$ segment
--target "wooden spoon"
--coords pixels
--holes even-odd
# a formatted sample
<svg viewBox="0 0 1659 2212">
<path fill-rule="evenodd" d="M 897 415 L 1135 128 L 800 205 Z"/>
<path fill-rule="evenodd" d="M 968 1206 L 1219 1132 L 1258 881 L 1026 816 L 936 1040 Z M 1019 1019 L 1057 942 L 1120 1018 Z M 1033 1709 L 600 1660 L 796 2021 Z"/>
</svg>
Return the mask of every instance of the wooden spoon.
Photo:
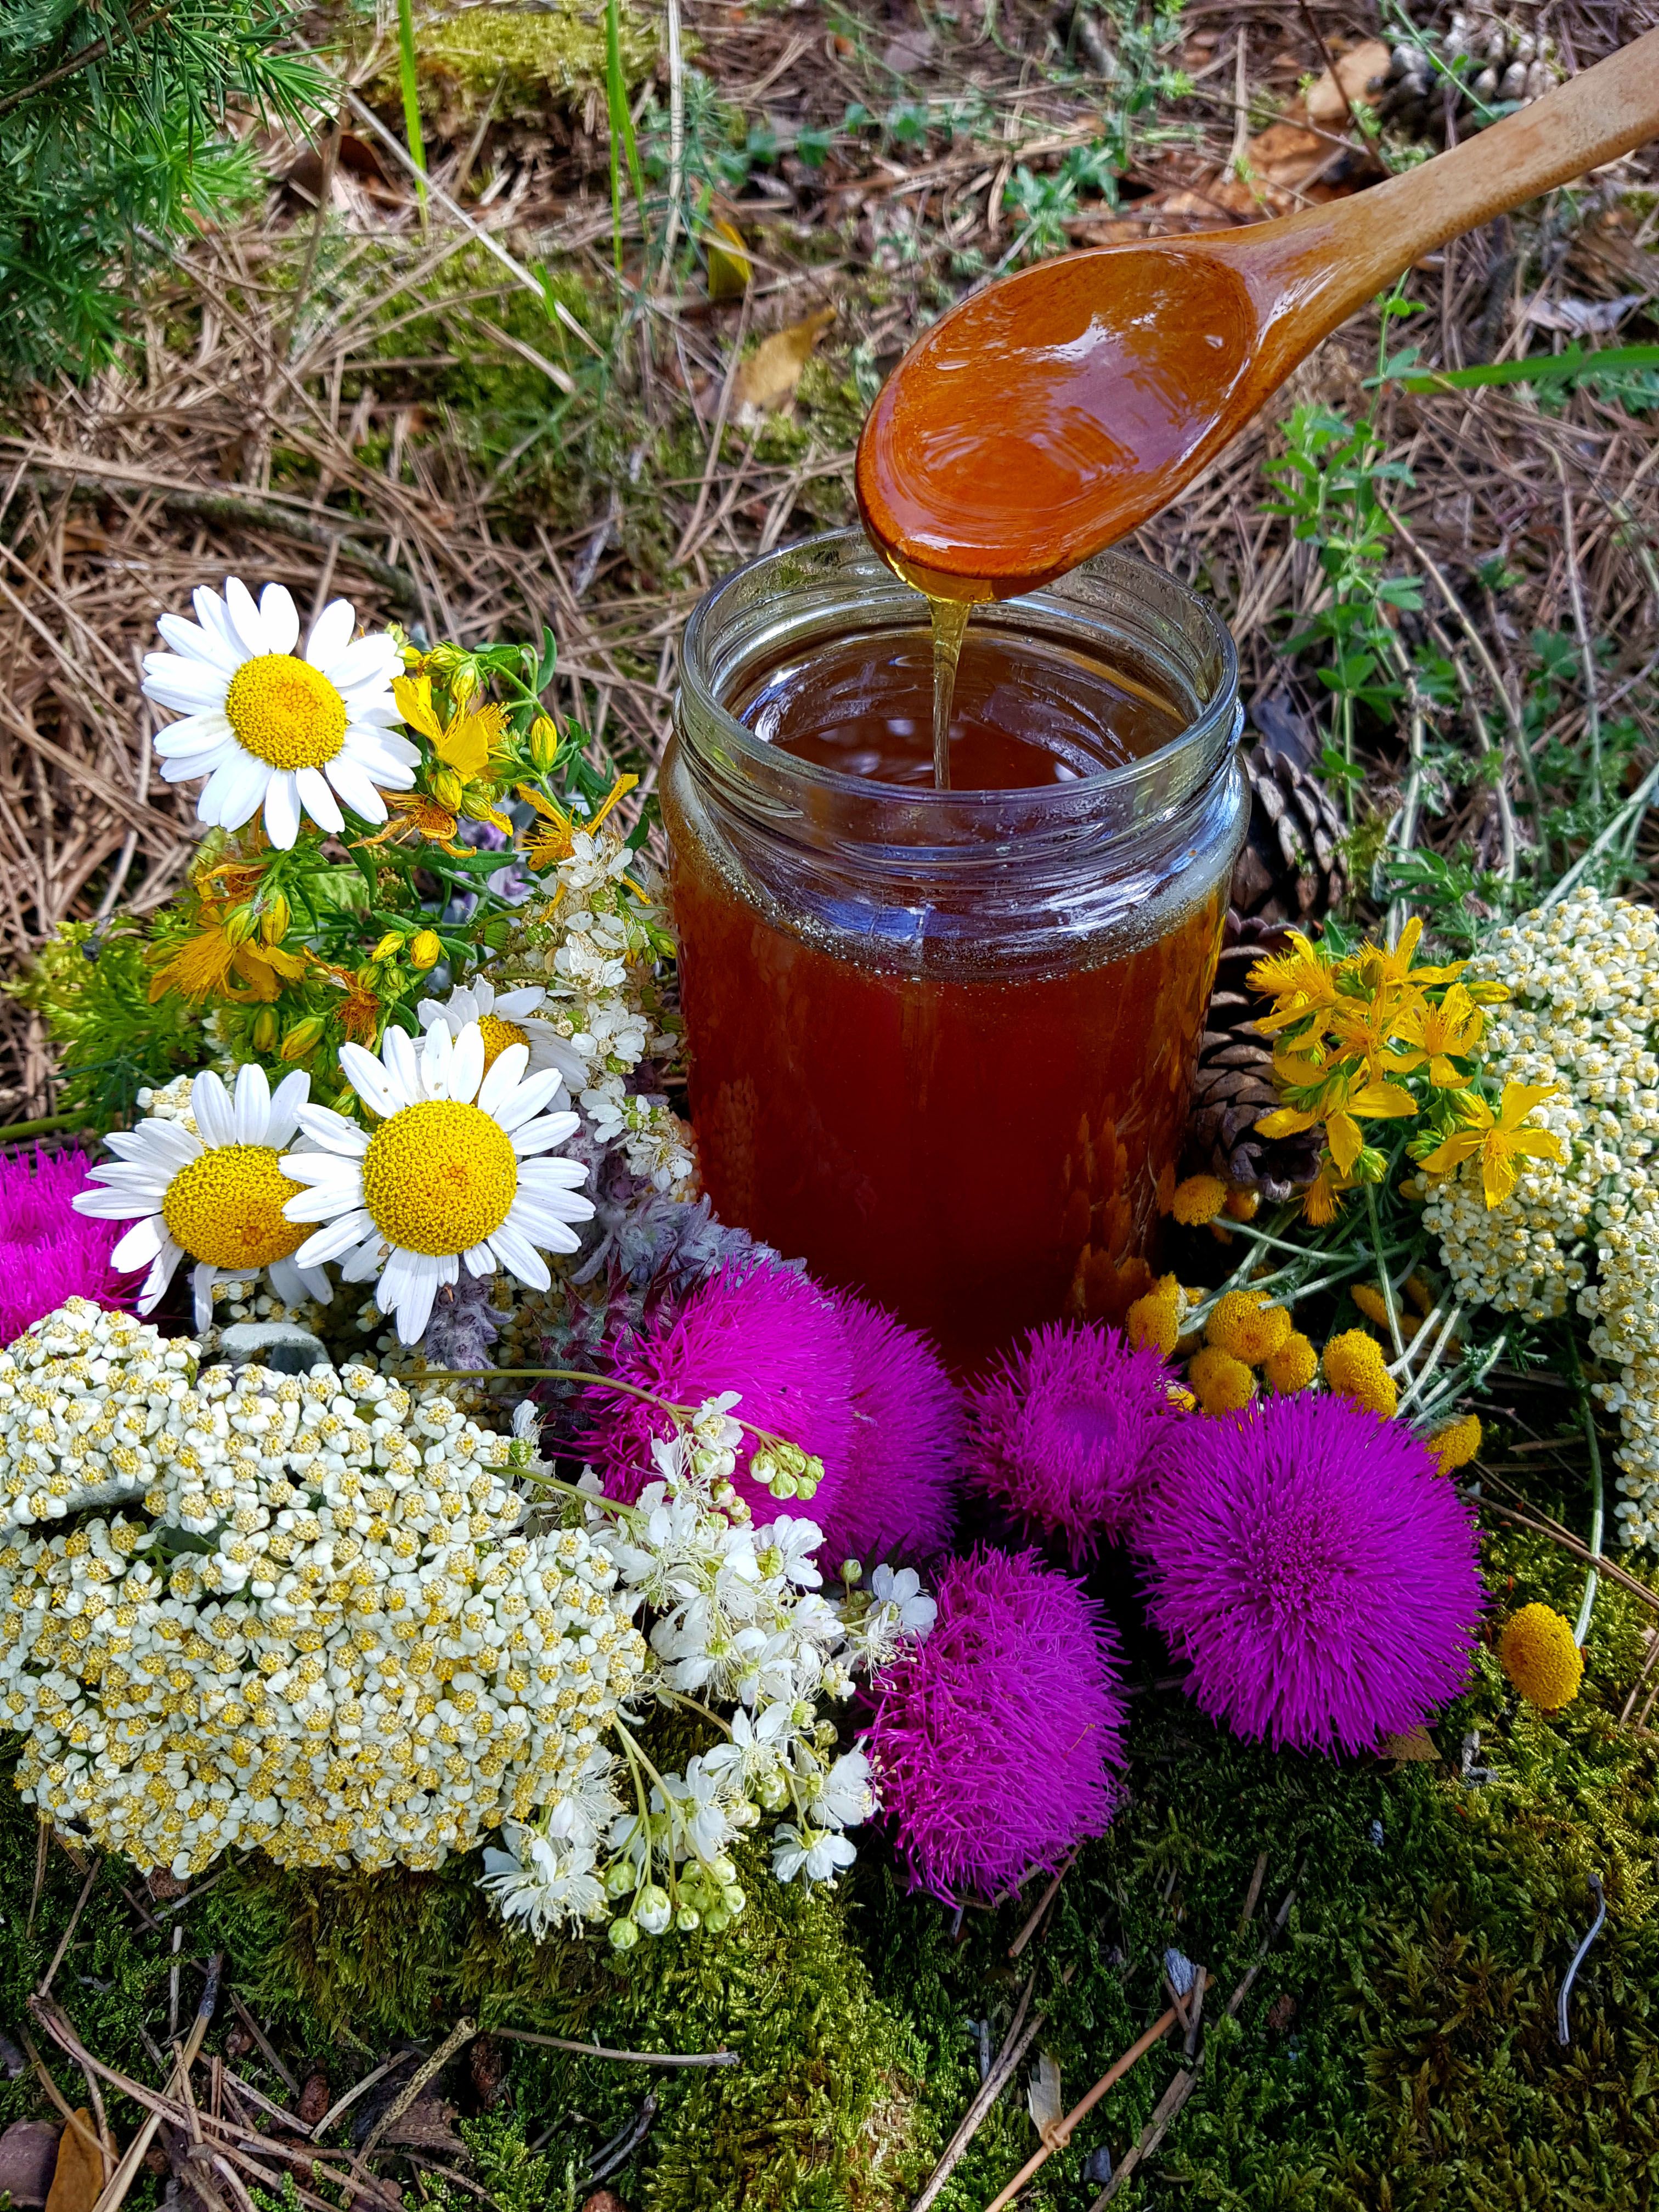
<svg viewBox="0 0 1659 2212">
<path fill-rule="evenodd" d="M 1060 574 L 1147 520 L 1188 483 L 1320 340 L 1413 262 L 1449 239 L 1634 148 L 1659 131 L 1659 30 L 1656 30 L 1470 140 L 1359 195 L 1238 229 L 1077 252 L 994 283 L 946 314 L 911 348 L 876 399 L 860 440 L 854 481 L 869 535 L 899 573 L 938 599 L 1008 597 Z"/>
</svg>

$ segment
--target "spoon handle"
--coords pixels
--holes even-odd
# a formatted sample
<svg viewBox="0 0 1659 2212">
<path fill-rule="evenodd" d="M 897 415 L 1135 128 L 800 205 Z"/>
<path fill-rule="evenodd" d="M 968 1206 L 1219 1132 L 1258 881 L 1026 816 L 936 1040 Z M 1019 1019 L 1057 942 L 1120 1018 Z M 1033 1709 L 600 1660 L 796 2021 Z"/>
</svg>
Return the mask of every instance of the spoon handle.
<svg viewBox="0 0 1659 2212">
<path fill-rule="evenodd" d="M 1365 192 L 1234 234 L 1234 250 L 1213 241 L 1245 279 L 1254 296 L 1262 332 L 1262 346 L 1254 378 L 1268 389 L 1316 343 L 1416 260 L 1449 240 L 1634 149 L 1659 133 L 1659 29 L 1654 29 L 1541 98 L 1435 159 L 1383 181 Z"/>
</svg>

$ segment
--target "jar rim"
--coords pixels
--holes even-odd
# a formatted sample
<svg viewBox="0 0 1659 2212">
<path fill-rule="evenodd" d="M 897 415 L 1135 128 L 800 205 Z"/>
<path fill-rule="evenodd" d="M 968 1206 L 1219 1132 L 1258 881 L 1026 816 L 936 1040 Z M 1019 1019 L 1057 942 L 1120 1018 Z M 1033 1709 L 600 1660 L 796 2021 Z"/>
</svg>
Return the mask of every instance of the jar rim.
<svg viewBox="0 0 1659 2212">
<path fill-rule="evenodd" d="M 757 580 L 769 570 L 781 577 L 805 557 L 840 563 L 850 581 L 863 580 L 921 599 L 883 562 L 860 526 L 819 534 L 758 556 L 736 568 L 704 592 L 688 620 L 682 641 L 677 721 L 683 724 L 686 702 L 735 760 L 827 797 L 901 803 L 919 823 L 936 811 L 940 820 L 1006 811 L 1010 792 L 891 783 L 862 776 L 784 753 L 754 732 L 723 702 L 713 644 L 722 611 L 762 588 Z M 1033 827 L 1049 811 L 1061 817 L 1074 810 L 1080 797 L 1133 801 L 1138 788 L 1164 786 L 1173 767 L 1213 748 L 1224 756 L 1237 722 L 1237 652 L 1225 622 L 1206 601 L 1177 579 L 1140 556 L 1112 547 L 1036 591 L 990 605 L 1052 617 L 1088 611 L 1076 593 L 1092 583 L 1130 588 L 1138 576 L 1158 580 L 1153 590 L 1175 597 L 1188 620 L 1196 620 L 1215 662 L 1215 679 L 1189 720 L 1166 743 L 1117 767 L 1105 768 L 1049 785 L 1026 786 L 1017 793 L 1022 812 L 1031 807 Z"/>
</svg>

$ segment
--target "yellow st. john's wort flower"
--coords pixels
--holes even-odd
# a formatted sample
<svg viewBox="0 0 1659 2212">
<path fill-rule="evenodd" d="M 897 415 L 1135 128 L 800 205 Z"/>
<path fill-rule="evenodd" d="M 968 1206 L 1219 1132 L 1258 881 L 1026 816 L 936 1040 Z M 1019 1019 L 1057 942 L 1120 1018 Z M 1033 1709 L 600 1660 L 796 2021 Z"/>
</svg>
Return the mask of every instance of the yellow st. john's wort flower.
<svg viewBox="0 0 1659 2212">
<path fill-rule="evenodd" d="M 1367 988 L 1373 991 L 1386 985 L 1416 988 L 1454 982 L 1468 963 L 1462 961 L 1445 965 L 1415 968 L 1412 963 L 1423 929 L 1422 919 L 1414 917 L 1405 925 L 1396 945 L 1392 950 L 1365 944 L 1353 957 L 1355 971 Z"/>
<path fill-rule="evenodd" d="M 304 975 L 306 961 L 233 926 L 238 909 L 205 902 L 198 911 L 197 933 L 175 946 L 153 977 L 148 996 L 152 1004 L 173 989 L 194 1002 L 217 996 L 229 1002 L 271 1001 L 278 997 L 285 985 Z"/>
<path fill-rule="evenodd" d="M 1389 1074 L 1403 1074 L 1421 1070 L 1437 1088 L 1462 1089 L 1469 1079 L 1455 1065 L 1457 1059 L 1468 1059 L 1477 1049 L 1484 1030 L 1485 1017 L 1466 988 L 1461 982 L 1453 984 L 1437 1006 L 1419 997 L 1401 1009 L 1394 1034 L 1407 1048 L 1389 1054 L 1382 1064 Z"/>
<path fill-rule="evenodd" d="M 440 722 L 433 702 L 430 678 L 404 676 L 393 678 L 393 696 L 406 724 L 425 738 L 441 765 L 432 783 L 435 798 L 451 811 L 489 822 L 509 836 L 514 824 L 493 805 L 493 787 L 506 771 L 499 757 L 506 726 L 505 710 L 495 702 L 463 705 L 447 724 Z"/>
<path fill-rule="evenodd" d="M 570 857 L 574 848 L 574 837 L 579 831 L 591 834 L 598 830 L 621 801 L 639 782 L 636 775 L 618 775 L 593 817 L 585 819 L 566 813 L 557 804 L 528 784 L 516 787 L 518 798 L 528 804 L 540 817 L 525 855 L 530 866 L 539 872 Z"/>
<path fill-rule="evenodd" d="M 1524 1126 L 1535 1107 L 1560 1091 L 1559 1085 L 1530 1085 L 1505 1082 L 1497 1115 L 1486 1100 L 1466 1095 L 1467 1126 L 1453 1133 L 1422 1160 L 1422 1167 L 1431 1175 L 1449 1175 L 1466 1160 L 1480 1159 L 1485 1200 L 1489 1210 L 1502 1203 L 1513 1190 L 1517 1178 L 1516 1158 L 1534 1157 L 1561 1161 L 1565 1157 L 1559 1138 L 1546 1129 Z"/>
<path fill-rule="evenodd" d="M 1343 1176 L 1350 1176 L 1364 1144 L 1359 1123 L 1366 1119 L 1413 1117 L 1419 1109 L 1410 1093 L 1396 1085 L 1369 1079 L 1363 1070 L 1338 1077 L 1308 1109 L 1282 1108 L 1263 1118 L 1258 1127 L 1263 1137 L 1274 1138 L 1300 1133 L 1322 1124 L 1332 1158 Z M 1292 1079 L 1307 1064 L 1290 1061 L 1285 1065 L 1292 1079 L 1289 1087 L 1304 1087 Z M 1279 1060 L 1275 1060 L 1275 1075 L 1284 1081 Z"/>
<path fill-rule="evenodd" d="M 1262 1034 L 1271 1034 L 1336 1005 L 1338 976 L 1334 964 L 1302 933 L 1289 931 L 1290 951 L 1265 957 L 1253 965 L 1247 978 L 1251 990 L 1278 1001 L 1272 1011 L 1258 1018 L 1255 1028 Z"/>
</svg>

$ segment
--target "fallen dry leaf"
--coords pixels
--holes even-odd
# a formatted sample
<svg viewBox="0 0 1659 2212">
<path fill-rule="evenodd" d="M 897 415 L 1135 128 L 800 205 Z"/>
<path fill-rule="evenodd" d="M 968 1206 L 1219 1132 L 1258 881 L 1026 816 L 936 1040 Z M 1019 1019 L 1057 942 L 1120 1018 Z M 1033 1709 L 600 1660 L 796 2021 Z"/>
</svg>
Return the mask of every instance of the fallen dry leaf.
<svg viewBox="0 0 1659 2212">
<path fill-rule="evenodd" d="M 1045 2051 L 1039 2053 L 1038 2063 L 1029 2079 L 1027 2100 L 1030 2114 L 1045 2146 L 1051 2143 L 1055 2128 L 1064 2114 L 1060 2067 L 1051 2054 Z"/>
<path fill-rule="evenodd" d="M 758 413 L 775 410 L 793 399 L 803 370 L 822 333 L 836 320 L 836 309 L 829 307 L 766 338 L 739 369 L 736 394 L 740 408 Z"/>
<path fill-rule="evenodd" d="M 59 2141 L 55 2170 L 46 2203 L 46 2212 L 90 2212 L 102 2192 L 105 2180 L 102 2158 L 77 2127 L 65 2125 Z M 89 2112 L 82 2107 L 75 2115 L 89 2134 L 95 2132 Z"/>
<path fill-rule="evenodd" d="M 7 2192 L 13 2206 L 36 2211 L 45 2204 L 52 2186 L 57 2160 L 58 2130 L 54 2124 L 39 2120 L 15 2122 L 0 2135 L 0 2191 Z"/>
<path fill-rule="evenodd" d="M 1379 1755 L 1402 1763 L 1419 1761 L 1438 1761 L 1440 1754 L 1426 1729 L 1420 1727 L 1408 1733 L 1385 1735 L 1378 1746 Z"/>
<path fill-rule="evenodd" d="M 752 278 L 752 264 L 739 231 L 732 222 L 718 218 L 711 221 L 707 243 L 708 292 L 711 301 L 720 303 L 742 299 Z"/>
<path fill-rule="evenodd" d="M 1347 125 L 1349 106 L 1374 105 L 1390 64 L 1390 48 L 1381 40 L 1369 40 L 1336 58 L 1334 72 L 1325 69 L 1309 88 L 1302 105 L 1305 119 L 1324 130 L 1340 130 Z"/>
</svg>

